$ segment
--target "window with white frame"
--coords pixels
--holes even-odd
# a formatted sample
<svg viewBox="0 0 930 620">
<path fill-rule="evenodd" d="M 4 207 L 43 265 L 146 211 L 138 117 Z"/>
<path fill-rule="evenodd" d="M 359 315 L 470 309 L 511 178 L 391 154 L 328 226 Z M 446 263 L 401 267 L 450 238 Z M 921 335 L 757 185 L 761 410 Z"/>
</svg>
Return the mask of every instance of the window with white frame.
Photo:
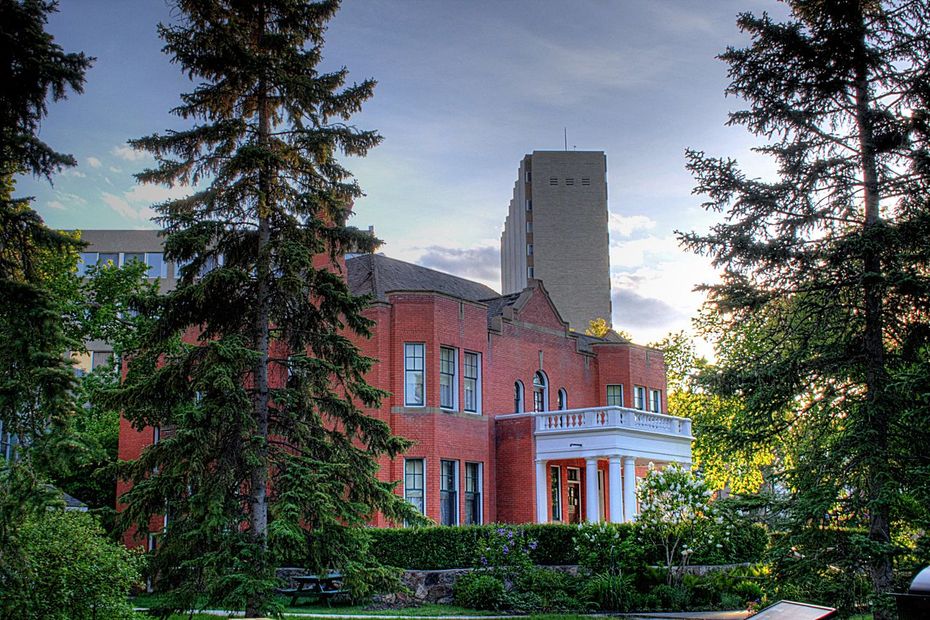
<svg viewBox="0 0 930 620">
<path fill-rule="evenodd" d="M 465 489 L 464 498 L 465 504 L 464 525 L 474 525 L 482 523 L 482 463 L 465 463 Z"/>
<path fill-rule="evenodd" d="M 615 406 L 622 407 L 624 406 L 623 399 L 623 385 L 606 385 L 606 402 L 607 406 Z"/>
<path fill-rule="evenodd" d="M 564 387 L 558 390 L 558 400 L 557 405 L 559 410 L 564 410 L 568 408 L 567 403 L 567 393 Z"/>
<path fill-rule="evenodd" d="M 456 371 L 457 353 L 456 349 L 448 347 L 440 347 L 440 407 L 449 410 L 456 410 L 456 405 L 457 388 Z"/>
<path fill-rule="evenodd" d="M 520 413 L 524 412 L 524 388 L 522 382 L 518 380 L 514 384 L 514 413 Z"/>
<path fill-rule="evenodd" d="M 646 410 L 646 388 L 642 386 L 634 386 L 634 408 L 641 410 Z"/>
<path fill-rule="evenodd" d="M 527 277 L 531 279 L 534 278 L 534 270 L 533 266 L 528 266 L 527 269 Z"/>
<path fill-rule="evenodd" d="M 163 278 L 167 277 L 167 266 L 165 262 L 163 253 L 145 253 L 145 261 L 148 266 L 147 278 Z"/>
<path fill-rule="evenodd" d="M 405 406 L 425 406 L 425 380 L 424 376 L 425 360 L 425 343 L 405 343 L 404 347 L 405 391 Z"/>
<path fill-rule="evenodd" d="M 548 382 L 545 374 L 541 371 L 537 371 L 534 376 L 533 388 L 534 406 L 533 411 L 537 412 L 546 411 L 548 406 Z"/>
<path fill-rule="evenodd" d="M 404 498 L 417 509 L 420 513 L 425 514 L 425 476 L 424 459 L 406 459 L 404 463 Z"/>
<path fill-rule="evenodd" d="M 448 460 L 440 460 L 441 469 L 440 474 L 440 525 L 458 525 L 458 499 L 457 495 L 458 485 L 458 461 Z"/>
<path fill-rule="evenodd" d="M 527 244 L 526 246 L 526 250 L 527 256 L 533 256 L 533 244 Z"/>
<path fill-rule="evenodd" d="M 661 412 L 661 390 L 650 390 L 649 392 L 650 400 L 650 411 L 657 413 Z"/>
<path fill-rule="evenodd" d="M 480 401 L 481 397 L 480 390 L 481 384 L 480 361 L 480 354 L 472 352 L 464 352 L 464 367 L 463 371 L 464 385 L 464 411 L 471 413 L 476 413 L 480 412 Z"/>
</svg>

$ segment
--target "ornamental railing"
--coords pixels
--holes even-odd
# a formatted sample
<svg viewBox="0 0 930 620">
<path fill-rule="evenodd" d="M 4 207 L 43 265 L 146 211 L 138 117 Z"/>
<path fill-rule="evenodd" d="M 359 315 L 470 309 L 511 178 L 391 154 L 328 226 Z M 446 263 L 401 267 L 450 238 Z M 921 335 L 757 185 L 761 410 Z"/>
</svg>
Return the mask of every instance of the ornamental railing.
<svg viewBox="0 0 930 620">
<path fill-rule="evenodd" d="M 614 406 L 600 407 L 514 414 L 497 416 L 498 419 L 531 416 L 535 418 L 536 429 L 537 433 L 553 433 L 606 429 L 624 429 L 673 435 L 691 438 L 691 420 L 687 418 Z"/>
</svg>

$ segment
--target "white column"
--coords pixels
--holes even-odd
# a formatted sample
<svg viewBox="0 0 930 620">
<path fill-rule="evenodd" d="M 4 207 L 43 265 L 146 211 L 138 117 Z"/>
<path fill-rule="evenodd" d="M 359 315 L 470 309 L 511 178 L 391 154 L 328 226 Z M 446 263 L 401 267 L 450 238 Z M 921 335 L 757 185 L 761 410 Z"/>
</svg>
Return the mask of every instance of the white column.
<svg viewBox="0 0 930 620">
<path fill-rule="evenodd" d="M 623 464 L 623 492 L 624 514 L 625 521 L 630 522 L 635 519 L 636 511 L 635 462 L 635 457 L 624 457 Z"/>
<path fill-rule="evenodd" d="M 547 481 L 546 471 L 547 461 L 542 459 L 536 459 L 536 519 L 537 523 L 546 523 L 549 521 L 548 510 L 548 497 L 546 481 Z"/>
<path fill-rule="evenodd" d="M 588 522 L 595 523 L 599 521 L 600 514 L 599 503 L 597 458 L 586 458 L 585 490 L 586 494 L 586 511 L 587 515 L 586 519 Z"/>
<path fill-rule="evenodd" d="M 621 477 L 621 456 L 609 456 L 608 484 L 609 498 L 609 516 L 610 522 L 615 523 L 623 522 L 623 491 Z"/>
</svg>

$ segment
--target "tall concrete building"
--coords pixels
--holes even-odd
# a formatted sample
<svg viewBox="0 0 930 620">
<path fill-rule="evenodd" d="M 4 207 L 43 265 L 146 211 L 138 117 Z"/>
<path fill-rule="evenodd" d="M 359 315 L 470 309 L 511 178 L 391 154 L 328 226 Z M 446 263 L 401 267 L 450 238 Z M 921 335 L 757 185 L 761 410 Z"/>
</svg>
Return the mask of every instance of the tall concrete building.
<svg viewBox="0 0 930 620">
<path fill-rule="evenodd" d="M 535 151 L 522 159 L 501 241 L 502 293 L 507 294 L 523 291 L 530 279 L 542 280 L 559 312 L 574 330 L 584 332 L 590 320 L 601 317 L 611 322 L 606 156 L 601 151 Z"/>
</svg>

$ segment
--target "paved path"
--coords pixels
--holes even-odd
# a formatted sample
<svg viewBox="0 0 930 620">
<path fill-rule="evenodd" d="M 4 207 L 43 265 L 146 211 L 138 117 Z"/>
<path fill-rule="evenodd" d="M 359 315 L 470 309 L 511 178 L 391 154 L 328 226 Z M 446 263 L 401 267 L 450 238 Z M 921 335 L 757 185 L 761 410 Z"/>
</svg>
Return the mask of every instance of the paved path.
<svg viewBox="0 0 930 620">
<path fill-rule="evenodd" d="M 297 611 L 283 613 L 287 617 L 365 620 L 509 620 L 528 617 L 517 615 L 482 615 L 466 616 L 460 615 L 448 616 L 352 614 L 338 614 L 319 612 L 306 612 Z M 595 618 L 624 618 L 628 620 L 743 620 L 749 616 L 749 611 L 735 611 L 679 612 L 642 612 L 630 614 L 570 614 Z M 226 610 L 207 609 L 197 611 L 196 613 L 221 617 L 243 617 L 245 612 L 234 612 Z M 136 611 L 146 611 L 146 608 L 135 608 Z"/>
</svg>

